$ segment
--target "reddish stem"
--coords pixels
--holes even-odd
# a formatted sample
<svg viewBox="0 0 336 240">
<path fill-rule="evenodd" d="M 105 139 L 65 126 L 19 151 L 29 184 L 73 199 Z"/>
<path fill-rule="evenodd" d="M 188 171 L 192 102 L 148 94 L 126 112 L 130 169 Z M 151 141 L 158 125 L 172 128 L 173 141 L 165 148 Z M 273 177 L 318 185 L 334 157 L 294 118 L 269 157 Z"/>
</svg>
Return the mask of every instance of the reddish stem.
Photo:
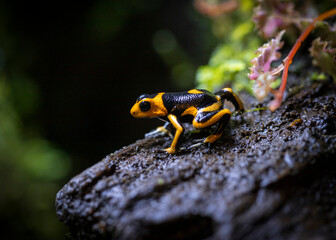
<svg viewBox="0 0 336 240">
<path fill-rule="evenodd" d="M 282 99 L 286 86 L 288 74 L 288 70 L 289 66 L 292 62 L 292 60 L 302 43 L 307 37 L 309 34 L 314 28 L 317 21 L 320 21 L 330 17 L 334 15 L 336 15 L 336 8 L 335 8 L 323 13 L 315 18 L 307 27 L 302 33 L 293 46 L 287 57 L 283 60 L 284 68 L 283 70 L 281 84 L 279 88 L 275 93 L 275 99 L 270 103 L 269 108 L 271 111 L 275 111 L 281 104 Z"/>
</svg>

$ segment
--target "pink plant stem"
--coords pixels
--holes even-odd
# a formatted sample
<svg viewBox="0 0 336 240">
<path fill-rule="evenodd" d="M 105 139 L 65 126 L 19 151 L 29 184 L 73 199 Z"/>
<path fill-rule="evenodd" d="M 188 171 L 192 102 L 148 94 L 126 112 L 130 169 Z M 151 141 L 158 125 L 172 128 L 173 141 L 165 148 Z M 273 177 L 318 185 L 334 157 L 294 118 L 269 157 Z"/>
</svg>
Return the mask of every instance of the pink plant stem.
<svg viewBox="0 0 336 240">
<path fill-rule="evenodd" d="M 336 8 L 335 8 L 323 13 L 315 18 L 307 27 L 302 33 L 293 46 L 287 57 L 283 60 L 284 68 L 283 70 L 281 84 L 279 88 L 275 93 L 275 99 L 270 103 L 269 108 L 271 111 L 275 111 L 281 104 L 282 99 L 286 86 L 288 74 L 288 70 L 289 66 L 292 62 L 292 60 L 302 43 L 307 37 L 309 34 L 314 28 L 317 21 L 320 21 L 330 17 L 334 15 L 336 15 Z"/>
</svg>

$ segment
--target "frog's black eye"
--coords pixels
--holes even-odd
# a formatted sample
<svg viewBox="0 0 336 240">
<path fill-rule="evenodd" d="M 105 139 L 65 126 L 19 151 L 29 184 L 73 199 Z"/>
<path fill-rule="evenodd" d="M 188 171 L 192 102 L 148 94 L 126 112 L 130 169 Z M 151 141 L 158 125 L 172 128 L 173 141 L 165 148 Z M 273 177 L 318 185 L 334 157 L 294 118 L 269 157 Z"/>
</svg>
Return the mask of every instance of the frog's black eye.
<svg viewBox="0 0 336 240">
<path fill-rule="evenodd" d="M 139 105 L 141 111 L 144 112 L 148 111 L 150 108 L 150 102 L 146 101 L 142 101 Z"/>
</svg>

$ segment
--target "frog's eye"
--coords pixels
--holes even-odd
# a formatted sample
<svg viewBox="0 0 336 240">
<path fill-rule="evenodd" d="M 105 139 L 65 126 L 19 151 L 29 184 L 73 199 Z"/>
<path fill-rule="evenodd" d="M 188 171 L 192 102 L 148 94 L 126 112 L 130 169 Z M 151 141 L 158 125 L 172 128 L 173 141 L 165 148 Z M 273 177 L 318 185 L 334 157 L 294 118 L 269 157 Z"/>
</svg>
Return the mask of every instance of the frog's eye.
<svg viewBox="0 0 336 240">
<path fill-rule="evenodd" d="M 146 101 L 142 101 L 139 105 L 141 111 L 144 112 L 148 111 L 150 108 L 150 102 Z"/>
</svg>

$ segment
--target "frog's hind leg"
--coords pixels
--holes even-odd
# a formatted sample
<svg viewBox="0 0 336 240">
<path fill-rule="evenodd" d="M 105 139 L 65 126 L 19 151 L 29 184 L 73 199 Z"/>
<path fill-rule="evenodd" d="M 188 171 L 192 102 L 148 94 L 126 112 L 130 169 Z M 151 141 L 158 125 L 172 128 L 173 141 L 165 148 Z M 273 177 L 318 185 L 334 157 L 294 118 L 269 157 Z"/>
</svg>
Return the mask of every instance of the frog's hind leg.
<svg viewBox="0 0 336 240">
<path fill-rule="evenodd" d="M 225 99 L 226 100 L 230 101 L 234 106 L 236 111 L 240 111 L 242 112 L 244 111 L 244 107 L 242 102 L 237 95 L 233 92 L 231 88 L 224 88 L 214 94 L 218 96 L 219 96 L 221 100 L 222 104 L 223 103 Z"/>
<path fill-rule="evenodd" d="M 207 137 L 204 142 L 207 142 L 212 143 L 218 139 L 222 134 L 226 125 L 227 125 L 231 117 L 231 113 L 230 110 L 226 109 L 221 109 L 223 110 L 219 110 L 211 112 L 201 112 L 196 115 L 193 121 L 193 126 L 198 129 L 203 128 L 209 127 L 217 123 L 219 124 L 215 132 Z"/>
<path fill-rule="evenodd" d="M 225 128 L 229 122 L 230 118 L 231 118 L 231 114 L 226 113 L 228 114 L 223 115 L 219 122 L 219 126 L 218 124 L 217 128 L 214 133 L 208 136 L 204 141 L 206 143 L 212 143 L 216 141 L 217 139 L 221 137 L 223 133 Z"/>
</svg>

